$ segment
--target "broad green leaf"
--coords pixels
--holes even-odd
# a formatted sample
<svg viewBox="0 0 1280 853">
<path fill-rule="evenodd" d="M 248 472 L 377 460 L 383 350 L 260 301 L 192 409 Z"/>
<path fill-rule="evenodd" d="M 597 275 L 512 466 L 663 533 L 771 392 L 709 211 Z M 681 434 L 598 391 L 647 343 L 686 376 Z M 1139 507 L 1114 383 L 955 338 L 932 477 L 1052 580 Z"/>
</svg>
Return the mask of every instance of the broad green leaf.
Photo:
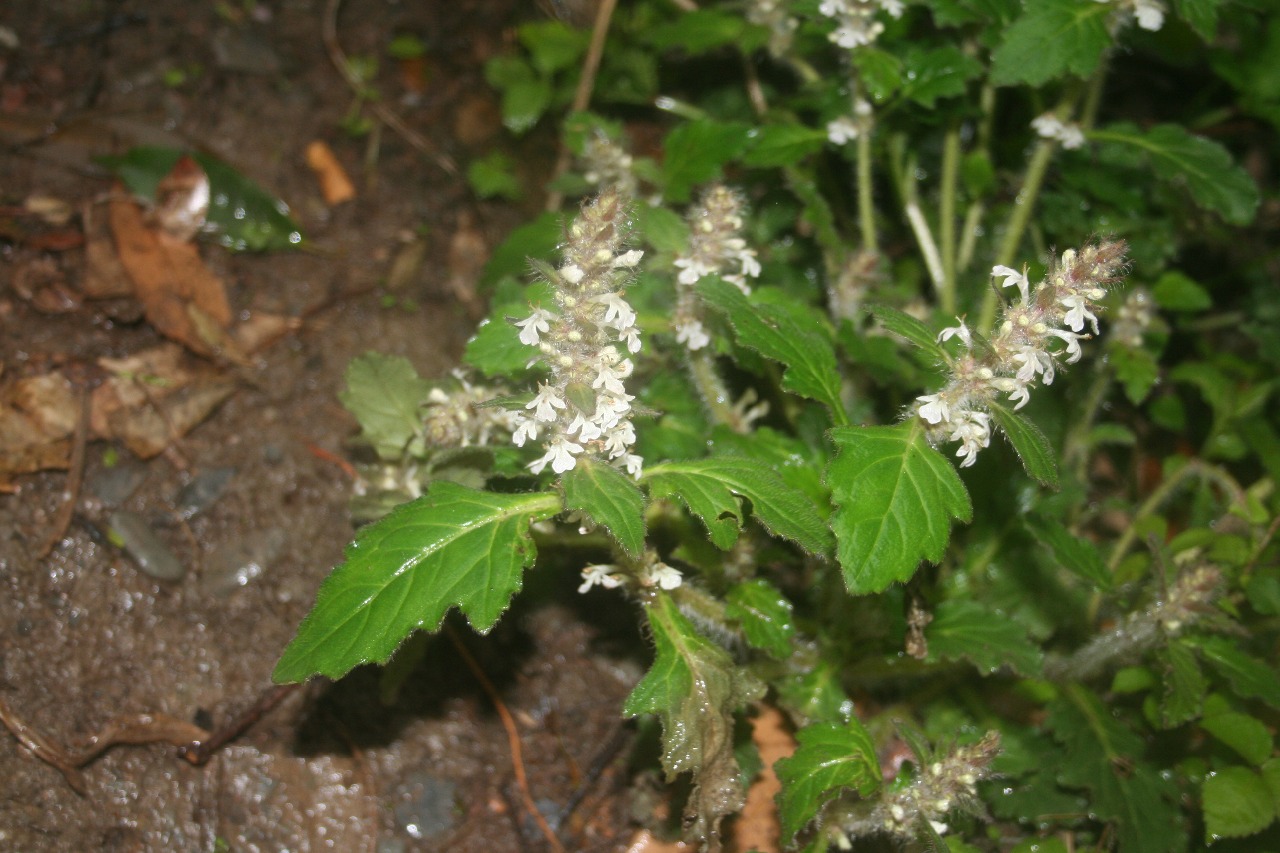
<svg viewBox="0 0 1280 853">
<path fill-rule="evenodd" d="M 1181 272 L 1175 271 L 1167 271 L 1160 276 L 1153 288 L 1153 296 L 1160 307 L 1168 310 L 1193 312 L 1206 310 L 1212 307 L 1212 300 L 1207 291 L 1199 284 Z"/>
<path fill-rule="evenodd" d="M 926 356 L 939 362 L 948 362 L 948 357 L 937 341 L 937 335 L 919 320 L 897 309 L 884 305 L 874 305 L 865 309 L 887 330 L 911 343 L 923 351 Z"/>
<path fill-rule="evenodd" d="M 1182 19 L 1200 36 L 1207 41 L 1212 40 L 1217 29 L 1219 6 L 1222 0 L 1174 0 L 1174 5 L 1178 16 Z"/>
<path fill-rule="evenodd" d="M 830 552 L 834 542 L 821 513 L 808 496 L 790 486 L 772 469 L 747 458 L 735 456 L 715 456 L 703 459 L 664 463 L 646 468 L 642 478 L 654 499 L 677 497 L 704 522 L 714 544 L 723 549 L 731 547 L 736 540 L 742 524 L 742 510 L 735 495 L 750 500 L 753 514 L 770 533 L 792 541 L 810 553 L 825 554 Z"/>
<path fill-rule="evenodd" d="M 579 511 L 592 521 L 610 532 L 628 556 L 636 559 L 643 552 L 645 543 L 644 496 L 630 477 L 607 463 L 580 456 L 574 468 L 566 472 L 561 479 L 564 492 L 566 509 Z"/>
<path fill-rule="evenodd" d="M 771 681 L 778 693 L 779 700 L 794 718 L 803 721 L 830 721 L 847 718 L 852 704 L 842 687 L 840 672 L 831 662 L 823 660 L 813 649 L 812 660 L 805 660 L 803 666 L 796 666 L 797 671 Z"/>
<path fill-rule="evenodd" d="M 1043 485 L 1056 489 L 1059 485 L 1056 456 L 1048 439 L 1033 422 L 1003 405 L 990 401 L 988 408 L 997 424 L 1013 446 L 1027 473 Z"/>
<path fill-rule="evenodd" d="M 825 448 L 812 446 L 798 438 L 767 427 L 758 427 L 748 434 L 738 433 L 726 426 L 713 427 L 710 442 L 703 442 L 711 456 L 722 454 L 748 458 L 757 463 L 764 463 L 777 472 L 784 482 L 808 496 L 825 520 L 830 514 L 830 493 L 822 481 L 822 470 L 827 460 Z"/>
<path fill-rule="evenodd" d="M 1049 702 L 1047 724 L 1067 752 L 1057 767 L 1059 782 L 1068 787 L 1088 789 L 1091 793 L 1089 811 L 1114 824 L 1120 853 L 1145 853 L 1149 851 L 1173 851 L 1185 849 L 1186 840 L 1179 817 L 1175 786 L 1156 769 L 1139 760 L 1145 749 L 1142 740 L 1111 713 L 1093 693 L 1076 684 L 1065 687 L 1065 697 Z"/>
<path fill-rule="evenodd" d="M 383 519 L 362 529 L 346 552 L 346 558 L 321 585 L 315 605 L 284 652 L 271 677 L 278 683 L 299 682 L 317 674 L 337 679 L 360 663 L 385 662 L 408 634 L 417 629 L 436 630 L 450 607 L 458 607 L 478 632 L 490 630 L 522 584 L 522 572 L 532 564 L 536 553 L 528 525 L 562 511 L 561 499 L 553 493 L 501 494 L 477 491 L 438 480 L 423 497 L 399 507 Z"/>
<path fill-rule="evenodd" d="M 1271 758 L 1274 746 L 1273 737 L 1264 723 L 1255 717 L 1239 712 L 1227 710 L 1218 713 L 1208 714 L 1200 721 L 1200 726 L 1214 737 L 1234 750 L 1250 764 L 1260 766 Z"/>
<path fill-rule="evenodd" d="M 1184 643 L 1172 642 L 1163 651 L 1159 658 L 1165 669 L 1164 688 L 1160 703 L 1160 726 L 1167 729 L 1176 727 L 1200 715 L 1207 687 L 1207 683 L 1194 654 Z"/>
<path fill-rule="evenodd" d="M 905 74 L 902 95 L 927 108 L 933 108 L 937 99 L 961 95 L 965 93 L 968 81 L 983 73 L 983 64 L 954 45 L 928 50 L 916 48 L 908 49 L 904 59 Z"/>
<path fill-rule="evenodd" d="M 704 278 L 697 285 L 698 292 L 707 303 L 726 316 L 735 331 L 738 343 L 784 365 L 782 384 L 784 389 L 827 405 L 837 423 L 844 423 L 846 419 L 840 397 L 840 383 L 830 329 L 814 312 L 799 303 L 765 302 L 757 291 L 751 299 L 729 282 L 713 276 Z"/>
<path fill-rule="evenodd" d="M 895 94 L 902 84 L 902 63 L 896 56 L 873 46 L 866 46 L 852 52 L 852 61 L 859 73 L 859 81 L 866 86 L 868 96 L 876 103 L 882 103 Z"/>
<path fill-rule="evenodd" d="M 1005 30 L 1005 40 L 993 55 L 992 82 L 999 86 L 1024 83 L 1037 86 L 1070 73 L 1084 78 L 1094 73 L 1103 52 L 1112 42 L 1106 25 L 1113 11 L 1109 5 L 1091 0 L 1028 0 L 1025 14 Z"/>
<path fill-rule="evenodd" d="M 545 76 L 563 69 L 576 68 L 587 49 L 591 34 L 585 30 L 575 29 L 555 20 L 545 20 L 522 24 L 517 30 L 519 39 L 529 52 L 532 65 Z"/>
<path fill-rule="evenodd" d="M 799 124 L 773 124 L 760 127 L 753 146 L 740 158 L 744 166 L 759 168 L 789 166 L 796 164 L 805 157 L 822 149 L 827 141 L 826 131 Z"/>
<path fill-rule="evenodd" d="M 1112 583 L 1111 575 L 1097 549 L 1088 539 L 1073 534 L 1057 521 L 1044 516 L 1032 515 L 1025 518 L 1028 530 L 1040 544 L 1048 548 L 1060 565 L 1088 581 L 1097 589 L 1108 590 Z"/>
<path fill-rule="evenodd" d="M 504 319 L 493 320 L 485 319 L 477 328 L 476 332 L 468 341 L 465 348 L 464 361 L 489 377 L 505 377 L 521 372 L 530 360 L 540 355 L 536 349 L 525 345 L 519 339 L 519 329 Z M 512 306 L 528 315 L 528 306 Z"/>
<path fill-rule="evenodd" d="M 788 187 L 803 205 L 803 220 L 812 228 L 815 241 L 826 251 L 838 254 L 845 252 L 844 241 L 836 226 L 834 213 L 828 200 L 818 186 L 812 175 L 798 168 L 784 168 L 784 173 Z"/>
<path fill-rule="evenodd" d="M 623 712 L 628 718 L 650 713 L 660 716 L 663 728 L 662 765 L 669 780 L 683 772 L 693 773 L 693 789 L 685 809 L 694 835 L 703 838 L 715 833 L 721 818 L 740 809 L 745 801 L 745 790 L 734 752 L 734 711 L 762 697 L 765 687 L 735 664 L 725 649 L 700 635 L 667 594 L 659 592 L 645 607 L 656 651 L 654 664 L 625 701 Z"/>
<path fill-rule="evenodd" d="M 1280 757 L 1269 760 L 1262 766 L 1261 773 L 1273 799 L 1277 816 L 1280 816 Z"/>
<path fill-rule="evenodd" d="M 680 125 L 669 133 L 664 141 L 665 157 L 662 165 L 665 195 L 669 202 L 678 203 L 688 201 L 693 186 L 719 178 L 724 164 L 734 159 L 746 149 L 750 142 L 748 134 L 749 126 L 741 123 L 719 123 L 707 120 L 699 120 Z"/>
<path fill-rule="evenodd" d="M 1124 347 L 1115 347 L 1108 355 L 1108 363 L 1124 388 L 1126 396 L 1132 403 L 1139 404 L 1145 400 L 1159 379 L 1159 366 L 1156 356 L 1147 350 Z"/>
<path fill-rule="evenodd" d="M 495 150 L 489 154 L 471 162 L 467 169 L 467 181 L 480 198 L 490 198 L 499 197 L 511 200 L 518 199 L 522 193 L 521 184 L 514 172 L 514 162 L 510 156 L 499 150 Z"/>
<path fill-rule="evenodd" d="M 659 49 L 680 48 L 691 54 L 700 54 L 719 47 L 737 43 L 741 38 L 747 26 L 742 16 L 728 12 L 710 9 L 698 9 L 682 15 L 675 21 L 650 27 L 644 34 L 645 40 Z"/>
<path fill-rule="evenodd" d="M 1156 175 L 1164 179 L 1184 184 L 1195 202 L 1204 209 L 1215 212 L 1230 224 L 1246 225 L 1253 221 L 1259 202 L 1258 188 L 1245 170 L 1234 162 L 1229 152 L 1218 143 L 1192 134 L 1182 127 L 1174 124 L 1158 125 L 1145 132 L 1131 123 L 1118 123 L 1090 133 L 1089 139 L 1112 146 L 1133 148 L 1145 155 Z"/>
<path fill-rule="evenodd" d="M 485 266 L 480 282 L 486 288 L 495 286 L 499 281 L 508 278 L 520 278 L 529 271 L 528 258 L 548 257 L 554 252 L 562 234 L 560 217 L 556 214 L 547 213 L 528 223 L 513 230 L 493 252 Z"/>
<path fill-rule="evenodd" d="M 766 581 L 757 578 L 735 586 L 728 592 L 726 616 L 737 621 L 751 646 L 766 651 L 779 660 L 787 658 L 791 652 L 791 640 L 796 631 L 792 618 L 792 604 L 786 597 Z"/>
<path fill-rule="evenodd" d="M 883 591 L 892 583 L 910 580 L 922 560 L 940 562 L 948 541 L 952 518 L 966 522 L 973 516 L 969 496 L 954 466 L 928 444 L 916 419 L 898 425 L 834 429 L 829 433 L 839 452 L 827 468 L 826 479 L 837 507 L 830 520 L 837 539 L 837 554 L 850 593 L 863 594 Z"/>
<path fill-rule="evenodd" d="M 1037 676 L 1041 672 L 1043 656 L 1039 648 L 1031 641 L 1023 627 L 1006 616 L 992 613 L 989 607 L 972 600 L 950 600 L 939 605 L 925 630 L 930 660 L 968 660 L 985 674 L 994 674 L 1006 665 L 1022 676 Z"/>
<path fill-rule="evenodd" d="M 638 204 L 634 213 L 639 234 L 644 241 L 658 251 L 676 253 L 686 250 L 689 244 L 689 229 L 683 218 L 673 211 L 663 207 L 655 207 L 645 204 Z"/>
<path fill-rule="evenodd" d="M 1227 767 L 1213 773 L 1204 780 L 1202 798 L 1205 826 L 1205 841 L 1207 845 L 1223 838 L 1239 838 L 1255 834 L 1263 830 L 1276 818 L 1277 812 L 1274 800 L 1263 777 L 1252 769 L 1241 767 Z"/>
<path fill-rule="evenodd" d="M 399 460 L 408 449 L 411 441 L 422 434 L 423 422 L 421 411 L 431 389 L 431 383 L 421 378 L 410 362 L 406 358 L 369 352 L 350 361 L 346 373 L 347 389 L 339 394 L 340 401 L 356 418 L 362 429 L 362 437 L 369 441 L 380 458 L 386 460 Z"/>
<path fill-rule="evenodd" d="M 1190 641 L 1198 648 L 1202 655 L 1231 685 L 1238 695 L 1245 698 L 1258 698 L 1275 708 L 1280 708 L 1280 681 L 1274 668 L 1242 651 L 1235 642 L 1226 638 L 1214 636 L 1194 638 Z"/>
<path fill-rule="evenodd" d="M 302 243 L 300 227 L 291 217 L 287 205 L 225 162 L 202 152 L 194 152 L 189 155 L 204 171 L 209 183 L 210 199 L 205 229 L 211 233 L 219 244 L 232 251 L 260 251 L 296 248 Z M 138 146 L 121 155 L 98 158 L 98 162 L 112 170 L 134 195 L 154 203 L 158 185 L 184 154 L 182 150 L 160 146 Z"/>
<path fill-rule="evenodd" d="M 550 82 L 539 78 L 529 78 L 514 83 L 502 90 L 501 111 L 504 127 L 517 136 L 525 134 L 534 127 L 550 105 L 554 92 Z"/>
<path fill-rule="evenodd" d="M 774 768 L 783 787 L 777 797 L 783 842 L 787 843 L 817 815 L 822 806 L 846 789 L 852 790 L 865 797 L 872 795 L 881 787 L 881 773 L 874 743 L 865 728 L 854 718 L 844 724 L 820 723 L 802 728 L 796 734 L 798 746 L 794 754 L 775 763 Z"/>
</svg>

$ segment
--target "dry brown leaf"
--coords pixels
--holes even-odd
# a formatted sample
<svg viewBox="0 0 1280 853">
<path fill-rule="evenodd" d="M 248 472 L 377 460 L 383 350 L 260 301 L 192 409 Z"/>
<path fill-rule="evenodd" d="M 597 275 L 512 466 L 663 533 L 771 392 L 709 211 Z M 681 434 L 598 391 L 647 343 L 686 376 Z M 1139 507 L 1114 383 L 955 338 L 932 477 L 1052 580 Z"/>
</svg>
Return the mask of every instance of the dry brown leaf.
<svg viewBox="0 0 1280 853">
<path fill-rule="evenodd" d="M 119 259 L 105 216 L 95 215 L 97 204 L 88 201 L 82 208 L 82 220 L 85 236 L 84 268 L 81 280 L 81 292 L 87 299 L 106 299 L 126 297 L 133 294 L 134 287 Z"/>
<path fill-rule="evenodd" d="M 325 201 L 330 207 L 356 198 L 356 190 L 348 174 L 329 146 L 323 141 L 317 140 L 309 143 L 305 150 L 305 161 L 315 174 Z"/>
<path fill-rule="evenodd" d="M 15 381 L 0 393 L 0 482 L 6 482 L 11 475 L 68 467 L 71 450 L 71 438 L 79 413 L 71 383 L 62 374 L 50 373 Z"/>
<path fill-rule="evenodd" d="M 232 332 L 233 338 L 240 351 L 247 353 L 256 353 L 270 346 L 283 337 L 301 328 L 303 321 L 299 318 L 261 312 L 254 312 L 240 322 Z"/>
<path fill-rule="evenodd" d="M 231 322 L 231 311 L 222 281 L 205 266 L 195 245 L 174 240 L 147 225 L 141 208 L 121 192 L 110 203 L 110 223 L 121 263 L 134 285 L 135 295 L 143 306 L 148 321 L 161 333 L 199 354 L 209 356 L 228 355 L 195 324 L 190 306 L 225 332 Z"/>
<path fill-rule="evenodd" d="M 746 802 L 742 812 L 732 826 L 730 841 L 726 848 L 730 851 L 758 851 L 762 853 L 780 853 L 780 828 L 775 797 L 782 787 L 773 769 L 775 761 L 793 754 L 797 746 L 784 715 L 772 705 L 761 705 L 759 714 L 751 719 L 752 737 L 762 761 L 763 769 L 749 787 Z"/>
</svg>

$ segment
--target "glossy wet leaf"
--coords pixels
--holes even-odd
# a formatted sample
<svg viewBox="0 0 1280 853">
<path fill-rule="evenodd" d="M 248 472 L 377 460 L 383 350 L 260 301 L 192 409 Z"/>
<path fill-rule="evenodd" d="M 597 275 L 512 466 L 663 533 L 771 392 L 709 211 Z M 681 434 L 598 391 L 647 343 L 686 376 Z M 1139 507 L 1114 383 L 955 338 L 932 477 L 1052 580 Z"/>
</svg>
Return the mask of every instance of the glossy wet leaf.
<svg viewBox="0 0 1280 853">
<path fill-rule="evenodd" d="M 873 795 L 881 785 L 881 773 L 874 743 L 865 728 L 854 718 L 845 723 L 820 723 L 802 728 L 797 733 L 798 748 L 791 757 L 779 760 L 774 767 L 782 786 L 778 799 L 782 839 L 787 842 L 816 817 L 821 807 L 846 789 L 867 797 Z"/>
<path fill-rule="evenodd" d="M 645 543 L 644 496 L 631 478 L 611 465 L 591 458 L 579 457 L 576 465 L 562 476 L 566 510 L 578 510 L 586 517 L 609 532 L 629 557 L 636 558 L 643 552 Z"/>
<path fill-rule="evenodd" d="M 412 630 L 437 630 L 448 609 L 456 606 L 478 632 L 490 630 L 522 584 L 522 572 L 532 565 L 536 553 L 528 525 L 562 511 L 561 499 L 553 493 L 497 494 L 470 489 L 447 482 L 435 482 L 425 496 L 400 506 L 381 520 L 362 529 L 346 552 L 346 558 L 321 585 L 315 606 L 303 621 L 276 667 L 272 678 L 278 683 L 303 681 L 316 674 L 338 679 L 360 663 L 385 662 Z"/>
<path fill-rule="evenodd" d="M 905 582 L 913 576 L 922 561 L 939 562 L 946 548 L 952 519 L 968 522 L 973 514 L 969 496 L 953 465 L 927 443 L 922 430 L 914 420 L 893 426 L 838 428 L 829 433 L 839 452 L 828 467 L 826 477 L 836 508 L 830 520 L 837 539 L 837 553 L 848 589 L 855 595 L 882 591 L 894 582 Z"/>
<path fill-rule="evenodd" d="M 973 600 L 951 600 L 938 605 L 925 631 L 930 660 L 969 660 L 984 674 L 994 674 L 1006 665 L 1021 676 L 1035 676 L 1040 674 L 1044 658 L 1038 646 L 1031 641 L 1025 628 L 1003 614 L 993 613 L 989 607 Z"/>
<path fill-rule="evenodd" d="M 1276 804 L 1263 777 L 1252 769 L 1241 767 L 1227 767 L 1215 772 L 1204 780 L 1202 795 L 1206 844 L 1222 838 L 1239 838 L 1255 834 L 1263 830 L 1275 820 L 1277 813 Z"/>
<path fill-rule="evenodd" d="M 738 622 L 748 642 L 752 647 L 766 651 L 777 659 L 786 659 L 791 651 L 791 639 L 795 636 L 796 630 L 792 616 L 792 604 L 785 596 L 765 580 L 757 578 L 737 585 L 731 588 L 726 598 L 727 605 L 726 616 Z"/>
</svg>

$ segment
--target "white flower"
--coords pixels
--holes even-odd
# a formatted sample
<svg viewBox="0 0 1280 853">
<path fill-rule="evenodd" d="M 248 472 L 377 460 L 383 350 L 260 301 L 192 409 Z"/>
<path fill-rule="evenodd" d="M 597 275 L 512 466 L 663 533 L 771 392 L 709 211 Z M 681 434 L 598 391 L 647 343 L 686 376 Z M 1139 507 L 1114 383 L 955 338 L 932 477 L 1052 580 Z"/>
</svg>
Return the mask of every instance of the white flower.
<svg viewBox="0 0 1280 853">
<path fill-rule="evenodd" d="M 634 443 L 636 439 L 635 429 L 629 419 L 618 423 L 605 434 L 605 449 L 610 458 L 615 458 L 626 453 L 628 447 Z"/>
<path fill-rule="evenodd" d="M 743 248 L 736 256 L 741 265 L 741 269 L 742 275 L 752 278 L 758 278 L 761 272 L 761 266 L 757 258 L 755 250 Z"/>
<path fill-rule="evenodd" d="M 696 284 L 702 277 L 717 272 L 714 268 L 708 265 L 704 261 L 694 258 L 677 257 L 672 264 L 681 270 L 678 276 L 678 280 L 681 284 L 690 285 Z"/>
<path fill-rule="evenodd" d="M 614 268 L 632 268 L 638 265 L 644 254 L 643 250 L 632 250 L 615 257 L 611 265 Z"/>
<path fill-rule="evenodd" d="M 584 417 L 580 411 L 566 429 L 567 434 L 572 434 L 577 433 L 579 440 L 584 441 L 590 441 L 600 437 L 602 432 L 598 425 Z"/>
<path fill-rule="evenodd" d="M 635 454 L 627 454 L 623 459 L 624 469 L 638 481 L 642 473 L 643 457 Z"/>
<path fill-rule="evenodd" d="M 1154 0 L 1134 0 L 1134 11 L 1139 27 L 1149 31 L 1158 31 L 1162 28 L 1164 17 L 1164 8 Z"/>
<path fill-rule="evenodd" d="M 533 419 L 525 418 L 517 413 L 513 413 L 520 417 L 520 422 L 513 434 L 512 439 L 515 446 L 522 447 L 527 440 L 536 440 L 539 432 L 539 425 L 537 421 Z"/>
<path fill-rule="evenodd" d="M 843 145 L 857 138 L 861 131 L 860 126 L 848 117 L 842 116 L 827 123 L 826 129 L 828 140 L 834 145 Z"/>
<path fill-rule="evenodd" d="M 844 0 L 822 0 L 819 9 L 820 13 L 827 17 L 836 17 L 845 11 L 845 4 Z"/>
<path fill-rule="evenodd" d="M 1073 123 L 1064 127 L 1058 138 L 1060 143 L 1064 149 L 1073 150 L 1078 149 L 1083 146 L 1085 139 L 1084 133 L 1079 126 Z"/>
<path fill-rule="evenodd" d="M 575 467 L 576 461 L 574 455 L 583 451 L 583 447 L 570 441 L 564 436 L 559 436 L 551 442 L 545 455 L 532 463 L 527 467 L 535 474 L 540 473 L 549 461 L 553 471 L 559 475 Z"/>
<path fill-rule="evenodd" d="M 892 17 L 896 19 L 901 17 L 905 9 L 904 3 L 900 0 L 880 0 L 881 7 Z"/>
<path fill-rule="evenodd" d="M 967 411 L 957 418 L 950 440 L 963 442 L 956 453 L 956 457 L 964 457 L 960 467 L 968 467 L 974 464 L 978 452 L 989 445 L 990 439 L 989 415 L 983 412 Z"/>
<path fill-rule="evenodd" d="M 641 582 L 645 586 L 657 586 L 664 590 L 671 590 L 680 586 L 683 580 L 681 572 L 665 563 L 657 562 L 644 567 Z"/>
<path fill-rule="evenodd" d="M 641 348 L 641 344 L 638 327 L 632 326 L 625 329 L 619 330 L 619 336 L 625 343 L 629 352 L 634 353 L 638 353 Z"/>
<path fill-rule="evenodd" d="M 616 394 L 624 394 L 626 389 L 624 384 L 621 380 L 627 375 L 620 365 L 613 365 L 602 359 L 596 363 L 597 374 L 592 383 L 592 389 L 598 389 L 602 388 L 606 391 Z"/>
<path fill-rule="evenodd" d="M 971 332 L 962 318 L 957 317 L 959 324 L 957 327 L 948 327 L 943 329 L 937 337 L 937 341 L 941 343 L 954 337 L 958 337 L 965 344 L 966 348 L 973 348 Z"/>
<path fill-rule="evenodd" d="M 604 430 L 612 429 L 630 409 L 629 401 L 635 398 L 631 395 L 616 395 L 605 394 L 597 396 L 597 407 L 592 420 Z"/>
<path fill-rule="evenodd" d="M 560 269 L 559 274 L 566 282 L 572 285 L 578 284 L 585 277 L 585 272 L 578 266 L 574 264 L 570 264 Z"/>
<path fill-rule="evenodd" d="M 584 582 L 578 587 L 578 593 L 585 593 L 596 585 L 609 589 L 616 588 L 621 584 L 621 580 L 612 573 L 618 568 L 611 564 L 598 564 L 585 567 L 581 573 Z"/>
<path fill-rule="evenodd" d="M 1053 359 L 1044 351 L 1036 347 L 1027 345 L 1011 356 L 1012 361 L 1021 365 L 1016 374 L 1016 378 L 1023 383 L 1029 383 L 1033 381 L 1038 373 L 1043 373 L 1043 381 L 1045 385 L 1052 384 L 1055 372 Z"/>
<path fill-rule="evenodd" d="M 1004 265 L 998 265 L 992 268 L 992 276 L 1005 278 L 1001 285 L 1004 288 L 1012 285 L 1018 286 L 1023 302 L 1029 300 L 1029 283 L 1024 272 L 1020 272 Z"/>
<path fill-rule="evenodd" d="M 1067 361 L 1068 365 L 1076 362 L 1082 357 L 1082 351 L 1079 342 L 1082 336 L 1073 332 L 1054 329 L 1049 329 L 1048 333 L 1066 341 L 1067 345 L 1066 351 L 1068 355 Z"/>
<path fill-rule="evenodd" d="M 636 314 L 629 304 L 617 293 L 608 293 L 595 297 L 595 301 L 604 305 L 606 310 L 603 322 L 619 330 L 624 330 L 634 325 L 636 318 Z"/>
<path fill-rule="evenodd" d="M 522 330 L 518 339 L 524 344 L 530 346 L 537 346 L 540 342 L 539 334 L 548 332 L 550 328 L 548 321 L 556 316 L 543 309 L 535 309 L 533 314 L 524 320 L 516 322 L 515 325 Z"/>
<path fill-rule="evenodd" d="M 676 328 L 676 337 L 677 343 L 685 344 L 690 351 L 696 351 L 707 346 L 711 341 L 700 321 L 693 320 L 679 324 Z"/>
<path fill-rule="evenodd" d="M 1064 128 L 1063 124 L 1057 116 L 1051 113 L 1045 113 L 1034 119 L 1031 123 L 1032 128 L 1036 131 L 1039 136 L 1049 139 L 1056 139 Z"/>
<path fill-rule="evenodd" d="M 535 409 L 534 416 L 537 420 L 545 422 L 554 422 L 557 416 L 554 409 L 566 409 L 566 404 L 554 387 L 546 383 L 540 383 L 538 393 L 533 400 L 526 404 L 525 409 Z"/>
<path fill-rule="evenodd" d="M 1095 334 L 1099 332 L 1097 317 L 1088 310 L 1088 304 L 1086 299 L 1078 295 L 1069 295 L 1058 300 L 1061 305 L 1069 309 L 1064 318 L 1064 322 L 1072 331 L 1079 332 L 1083 330 L 1086 319 L 1089 321 Z"/>
<path fill-rule="evenodd" d="M 924 403 L 918 410 L 919 415 L 930 424 L 936 424 L 946 421 L 950 421 L 950 411 L 947 403 L 938 393 L 924 396 L 917 397 L 917 401 Z"/>
</svg>

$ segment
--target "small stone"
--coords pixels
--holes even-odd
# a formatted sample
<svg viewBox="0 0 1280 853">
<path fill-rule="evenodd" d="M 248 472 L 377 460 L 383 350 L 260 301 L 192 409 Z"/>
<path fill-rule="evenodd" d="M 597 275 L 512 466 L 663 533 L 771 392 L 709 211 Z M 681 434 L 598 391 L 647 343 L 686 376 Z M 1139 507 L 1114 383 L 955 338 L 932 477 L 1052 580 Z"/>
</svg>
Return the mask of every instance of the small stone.
<svg viewBox="0 0 1280 853">
<path fill-rule="evenodd" d="M 234 468 L 211 468 L 200 473 L 182 488 L 175 499 L 176 510 L 181 518 L 188 520 L 207 509 L 221 497 L 236 472 Z"/>
<path fill-rule="evenodd" d="M 113 509 L 124 503 L 141 486 L 147 475 L 146 466 L 129 460 L 122 460 L 110 467 L 102 468 L 91 474 L 86 485 L 86 490 L 100 501 L 105 508 Z"/>
<path fill-rule="evenodd" d="M 398 825 L 411 837 L 418 840 L 438 837 L 452 830 L 456 819 L 455 808 L 456 787 L 452 782 L 437 778 L 425 772 L 413 773 L 396 791 L 396 802 L 392 810 Z"/>
<path fill-rule="evenodd" d="M 134 512 L 116 511 L 109 519 L 110 534 L 134 560 L 143 573 L 158 580 L 177 581 L 185 577 L 186 569 L 164 542 L 158 538 L 144 518 Z"/>
<path fill-rule="evenodd" d="M 279 558 L 287 541 L 286 533 L 277 527 L 256 531 L 231 542 L 218 546 L 204 562 L 201 586 L 204 591 L 220 597 L 225 597 L 259 577 Z"/>
</svg>

